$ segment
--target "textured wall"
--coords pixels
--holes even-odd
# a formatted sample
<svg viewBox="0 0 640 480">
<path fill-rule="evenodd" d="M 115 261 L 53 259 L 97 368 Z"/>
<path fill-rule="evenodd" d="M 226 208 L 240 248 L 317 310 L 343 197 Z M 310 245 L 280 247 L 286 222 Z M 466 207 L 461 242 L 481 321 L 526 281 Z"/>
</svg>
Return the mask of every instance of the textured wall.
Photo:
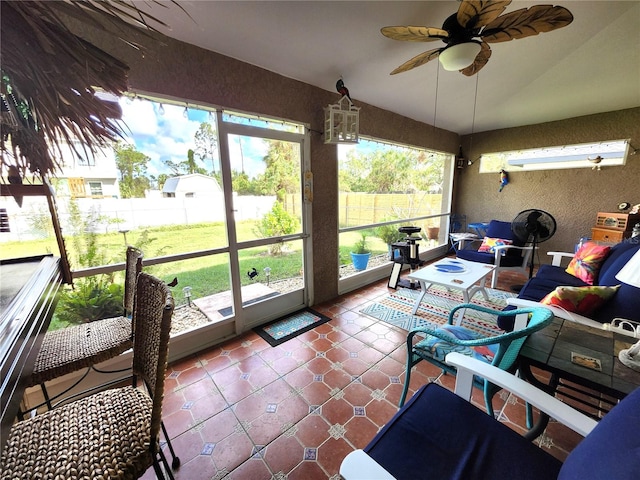
<svg viewBox="0 0 640 480">
<path fill-rule="evenodd" d="M 588 169 L 575 169 L 521 172 L 509 171 L 509 184 L 499 193 L 499 174 L 479 174 L 479 161 L 457 173 L 457 211 L 466 214 L 468 221 L 487 221 L 494 218 L 507 221 L 513 219 L 517 213 L 525 209 L 536 208 L 546 210 L 554 216 L 558 224 L 558 230 L 554 237 L 540 247 L 541 252 L 556 250 L 571 251 L 581 235 L 590 234 L 598 211 L 616 212 L 618 203 L 626 201 L 636 204 L 640 203 L 640 153 L 628 157 L 626 165 L 621 167 L 604 167 L 599 172 Z M 633 146 L 640 149 L 640 107 L 618 111 L 529 126 L 473 134 L 472 145 L 470 135 L 462 138 L 466 157 L 476 159 L 483 152 L 492 152 L 620 139 L 630 139 Z M 544 263 L 549 263 L 544 252 L 539 259 Z"/>
<path fill-rule="evenodd" d="M 224 56 L 168 38 L 161 37 L 162 45 L 141 36 L 139 42 L 148 46 L 144 56 L 108 38 L 101 37 L 100 33 L 69 22 L 77 33 L 131 66 L 129 81 L 132 90 L 204 104 L 283 118 L 309 124 L 311 131 L 311 168 L 314 175 L 314 201 L 312 209 L 313 224 L 312 229 L 314 267 L 313 278 L 316 303 L 334 298 L 338 291 L 338 229 L 337 146 L 324 144 L 322 136 L 324 112 L 323 107 L 340 99 L 333 85 L 327 85 L 327 91 Z M 361 110 L 361 134 L 454 153 L 458 150 L 459 138 L 457 134 L 439 129 L 360 102 L 357 98 L 357 90 L 352 87 L 352 97 Z"/>
</svg>

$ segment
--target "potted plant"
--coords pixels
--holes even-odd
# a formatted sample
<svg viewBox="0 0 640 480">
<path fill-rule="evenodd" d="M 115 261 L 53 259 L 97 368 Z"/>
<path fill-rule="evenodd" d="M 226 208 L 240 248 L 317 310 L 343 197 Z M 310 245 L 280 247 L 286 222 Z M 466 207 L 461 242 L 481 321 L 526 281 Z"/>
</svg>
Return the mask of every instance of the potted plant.
<svg viewBox="0 0 640 480">
<path fill-rule="evenodd" d="M 382 225 L 376 228 L 375 235 L 388 245 L 389 254 L 388 255 L 389 260 L 394 260 L 393 251 L 391 244 L 399 241 L 404 238 L 404 234 L 398 231 L 398 224 L 394 225 Z"/>
<path fill-rule="evenodd" d="M 361 239 L 357 241 L 354 245 L 353 249 L 350 253 L 354 267 L 357 271 L 361 271 L 366 269 L 371 252 L 370 251 L 366 241 L 366 234 L 361 232 Z"/>
</svg>

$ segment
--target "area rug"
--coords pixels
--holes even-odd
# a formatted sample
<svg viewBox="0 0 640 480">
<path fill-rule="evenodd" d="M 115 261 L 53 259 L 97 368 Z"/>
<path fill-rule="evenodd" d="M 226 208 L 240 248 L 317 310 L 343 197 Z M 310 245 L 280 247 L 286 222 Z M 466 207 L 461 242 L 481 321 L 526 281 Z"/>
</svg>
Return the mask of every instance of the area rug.
<svg viewBox="0 0 640 480">
<path fill-rule="evenodd" d="M 288 315 L 261 326 L 254 328 L 255 332 L 273 347 L 281 344 L 307 331 L 331 320 L 330 318 L 315 311 L 309 308 L 304 309 Z"/>
<path fill-rule="evenodd" d="M 447 290 L 444 286 L 432 285 L 427 292 L 421 303 L 416 315 L 411 314 L 415 300 L 420 293 L 419 290 L 400 289 L 383 298 L 378 302 L 365 307 L 360 312 L 377 319 L 396 326 L 408 331 L 416 327 L 444 325 L 447 321 L 449 313 L 453 307 L 463 302 L 462 293 L 458 290 Z M 466 309 L 463 318 L 462 325 L 485 336 L 492 335 L 502 332 L 496 324 L 495 316 L 474 310 Z M 496 310 L 501 310 L 506 306 L 508 298 L 517 296 L 512 293 L 490 288 L 485 288 L 490 300 L 485 300 L 481 293 L 477 293 L 470 301 L 475 304 Z"/>
</svg>

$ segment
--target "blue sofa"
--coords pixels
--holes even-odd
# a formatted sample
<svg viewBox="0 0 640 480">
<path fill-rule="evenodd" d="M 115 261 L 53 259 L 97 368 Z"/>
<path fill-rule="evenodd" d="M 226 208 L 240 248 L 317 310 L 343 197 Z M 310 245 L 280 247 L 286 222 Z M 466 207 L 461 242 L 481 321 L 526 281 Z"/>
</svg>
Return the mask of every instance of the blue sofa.
<svg viewBox="0 0 640 480">
<path fill-rule="evenodd" d="M 615 318 L 622 318 L 640 322 L 640 289 L 621 282 L 614 277 L 620 270 L 640 248 L 640 243 L 632 239 L 613 246 L 601 267 L 595 285 L 608 286 L 621 285 L 616 294 L 592 314 L 590 319 L 601 324 L 610 322 Z M 562 254 L 558 252 L 550 252 L 550 256 L 555 254 L 555 259 L 552 265 L 545 264 L 541 265 L 536 275 L 525 284 L 519 293 L 518 299 L 538 302 L 559 286 L 588 286 L 582 280 L 566 272 L 566 267 L 560 266 L 560 255 L 570 256 L 570 254 Z M 501 328 L 510 331 L 513 327 L 513 317 L 505 317 L 500 324 Z M 505 309 L 512 309 L 517 307 L 511 304 Z M 579 315 L 573 313 L 574 318 Z"/>
</svg>

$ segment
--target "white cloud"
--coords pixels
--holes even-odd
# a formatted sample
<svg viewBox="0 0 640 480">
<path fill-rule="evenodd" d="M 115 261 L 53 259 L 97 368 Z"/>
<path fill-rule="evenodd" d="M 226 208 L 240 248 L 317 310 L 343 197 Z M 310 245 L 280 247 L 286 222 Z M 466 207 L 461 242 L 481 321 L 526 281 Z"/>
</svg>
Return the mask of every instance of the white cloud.
<svg viewBox="0 0 640 480">
<path fill-rule="evenodd" d="M 133 100 L 129 98 L 121 98 L 120 103 L 123 113 L 123 120 L 125 124 L 125 131 L 134 137 L 145 136 L 153 136 L 157 134 L 157 125 L 156 118 L 152 103 L 147 101 L 137 99 Z"/>
</svg>

